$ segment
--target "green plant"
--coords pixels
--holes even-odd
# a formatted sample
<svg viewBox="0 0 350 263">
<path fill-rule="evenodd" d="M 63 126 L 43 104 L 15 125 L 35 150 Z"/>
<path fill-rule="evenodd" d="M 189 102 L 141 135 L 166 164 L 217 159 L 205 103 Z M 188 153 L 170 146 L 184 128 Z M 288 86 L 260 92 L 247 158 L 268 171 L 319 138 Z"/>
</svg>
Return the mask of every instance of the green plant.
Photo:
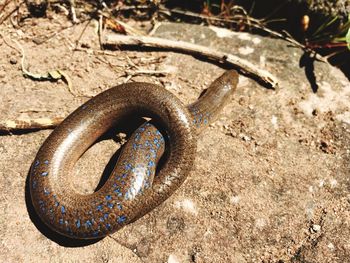
<svg viewBox="0 0 350 263">
<path fill-rule="evenodd" d="M 347 47 L 350 51 L 350 16 L 349 14 L 348 21 L 344 23 L 340 23 L 338 17 L 330 18 L 316 29 L 307 40 L 307 45 L 311 48 L 328 48 Z"/>
</svg>

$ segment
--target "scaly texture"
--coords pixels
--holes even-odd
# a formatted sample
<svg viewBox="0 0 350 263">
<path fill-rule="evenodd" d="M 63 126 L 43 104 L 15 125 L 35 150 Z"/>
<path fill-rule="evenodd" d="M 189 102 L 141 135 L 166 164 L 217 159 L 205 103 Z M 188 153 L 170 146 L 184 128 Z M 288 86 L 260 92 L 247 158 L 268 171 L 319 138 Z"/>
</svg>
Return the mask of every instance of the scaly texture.
<svg viewBox="0 0 350 263">
<path fill-rule="evenodd" d="M 76 238 L 97 238 L 113 233 L 124 225 L 139 218 L 153 209 L 169 197 L 185 180 L 193 164 L 196 151 L 196 134 L 214 120 L 235 89 L 238 81 L 238 75 L 236 71 L 230 70 L 214 81 L 205 93 L 197 101 L 186 108 L 176 97 L 161 87 L 146 83 L 130 83 L 117 86 L 98 95 L 81 106 L 70 115 L 54 130 L 41 147 L 32 166 L 30 176 L 30 190 L 32 201 L 36 211 L 42 220 L 52 229 L 64 235 Z M 79 158 L 100 136 L 126 116 L 136 116 L 143 117 L 150 117 L 161 126 L 157 127 L 149 122 L 145 123 L 134 132 L 124 146 L 117 163 L 107 182 L 97 191 L 88 195 L 82 195 L 75 192 L 70 183 L 68 175 Z M 155 174 L 156 166 L 165 149 L 165 141 L 167 139 L 169 148 L 167 160 L 156 176 Z"/>
</svg>

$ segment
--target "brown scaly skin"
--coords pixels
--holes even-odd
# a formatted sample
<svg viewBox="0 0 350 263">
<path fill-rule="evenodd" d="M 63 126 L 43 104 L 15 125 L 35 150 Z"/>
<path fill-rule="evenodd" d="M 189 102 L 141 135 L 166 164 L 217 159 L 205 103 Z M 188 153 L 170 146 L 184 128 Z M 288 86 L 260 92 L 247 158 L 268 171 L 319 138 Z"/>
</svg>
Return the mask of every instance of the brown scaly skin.
<svg viewBox="0 0 350 263">
<path fill-rule="evenodd" d="M 196 152 L 196 137 L 199 132 L 216 118 L 222 108 L 226 104 L 237 85 L 238 75 L 236 71 L 230 70 L 214 81 L 205 93 L 197 101 L 186 108 L 174 95 L 157 85 L 145 83 L 133 83 L 123 84 L 110 89 L 96 96 L 81 106 L 70 115 L 54 130 L 41 147 L 32 166 L 30 176 L 30 191 L 33 204 L 36 211 L 44 223 L 57 232 L 70 237 L 84 239 L 103 237 L 116 231 L 126 224 L 136 220 L 153 209 L 164 201 L 183 183 L 192 167 Z M 163 136 L 153 124 L 148 122 L 139 127 L 132 135 L 124 147 L 117 164 L 109 178 L 102 188 L 93 194 L 83 195 L 76 193 L 69 182 L 69 173 L 82 154 L 104 133 L 110 128 L 116 125 L 121 118 L 132 115 L 142 117 L 150 117 L 159 122 L 169 146 L 168 157 L 164 165 L 155 177 L 155 168 L 160 158 L 164 152 L 165 140 Z"/>
</svg>

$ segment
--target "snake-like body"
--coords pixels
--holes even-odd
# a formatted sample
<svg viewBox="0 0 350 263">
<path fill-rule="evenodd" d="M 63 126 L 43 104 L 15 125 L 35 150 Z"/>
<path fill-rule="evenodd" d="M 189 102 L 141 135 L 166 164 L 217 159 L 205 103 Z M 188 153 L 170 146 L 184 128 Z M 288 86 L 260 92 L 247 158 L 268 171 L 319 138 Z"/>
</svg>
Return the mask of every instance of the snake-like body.
<svg viewBox="0 0 350 263">
<path fill-rule="evenodd" d="M 236 71 L 229 70 L 213 82 L 204 94 L 197 101 L 186 108 L 174 95 L 157 85 L 145 83 L 128 83 L 117 86 L 103 92 L 85 103 L 68 116 L 50 135 L 42 145 L 32 165 L 30 175 L 30 193 L 35 210 L 45 224 L 55 231 L 69 237 L 85 239 L 103 237 L 116 231 L 126 224 L 136 220 L 156 207 L 169 197 L 185 180 L 192 166 L 196 152 L 196 137 L 201 130 L 215 120 L 223 106 L 226 104 L 237 85 L 238 75 Z M 72 168 L 84 152 L 102 135 L 126 116 L 151 117 L 153 122 L 146 122 L 135 131 L 124 145 L 115 168 L 104 185 L 94 193 L 86 195 L 79 194 L 73 188 L 69 179 Z M 155 173 L 158 162 L 165 150 L 167 144 L 167 159 L 159 172 Z"/>
</svg>

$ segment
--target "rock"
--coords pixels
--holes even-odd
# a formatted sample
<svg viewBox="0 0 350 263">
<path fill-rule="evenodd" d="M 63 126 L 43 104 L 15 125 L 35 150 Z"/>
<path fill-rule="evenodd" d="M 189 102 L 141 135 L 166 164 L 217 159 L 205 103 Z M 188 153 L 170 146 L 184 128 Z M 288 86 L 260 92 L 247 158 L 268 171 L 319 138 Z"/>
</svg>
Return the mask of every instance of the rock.
<svg viewBox="0 0 350 263">
<path fill-rule="evenodd" d="M 311 228 L 312 233 L 313 232 L 317 232 L 316 233 L 320 231 L 321 230 L 321 226 L 316 224 L 313 224 Z"/>
<path fill-rule="evenodd" d="M 11 58 L 10 61 L 10 63 L 14 65 L 17 64 L 17 60 L 15 58 Z"/>
</svg>

